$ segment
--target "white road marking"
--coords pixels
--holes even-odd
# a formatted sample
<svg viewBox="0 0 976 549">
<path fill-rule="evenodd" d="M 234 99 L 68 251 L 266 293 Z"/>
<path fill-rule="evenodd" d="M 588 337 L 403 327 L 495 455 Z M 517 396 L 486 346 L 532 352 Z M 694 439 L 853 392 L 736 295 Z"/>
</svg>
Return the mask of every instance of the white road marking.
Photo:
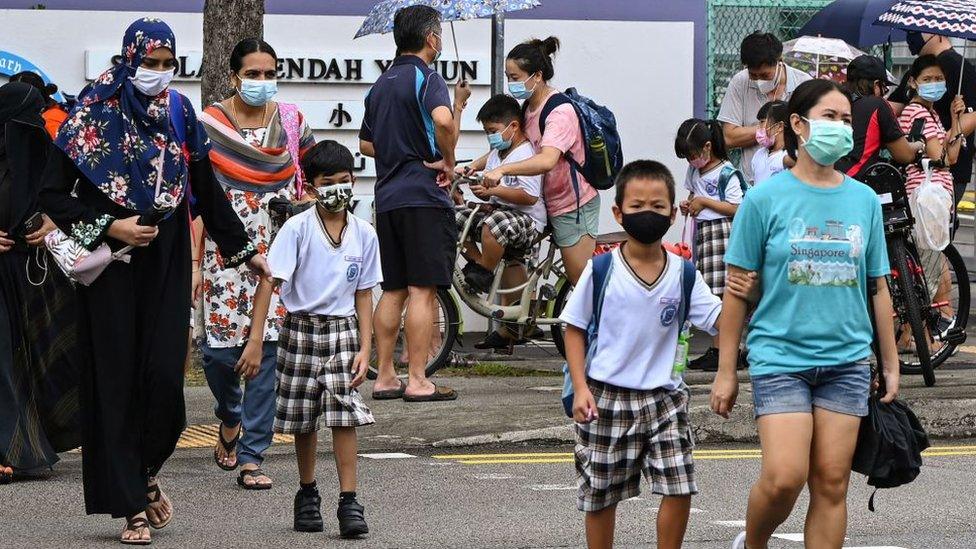
<svg viewBox="0 0 976 549">
<path fill-rule="evenodd" d="M 405 453 L 395 452 L 393 453 L 375 453 L 359 454 L 360 457 L 371 459 L 403 459 L 416 458 L 417 456 Z"/>
<path fill-rule="evenodd" d="M 907 549 L 902 547 L 896 546 L 860 546 L 856 547 L 846 547 L 843 549 Z"/>
<path fill-rule="evenodd" d="M 523 479 L 527 477 L 516 475 L 505 474 L 497 473 L 488 473 L 486 474 L 476 474 L 472 475 L 474 479 L 483 480 L 504 480 Z"/>
<path fill-rule="evenodd" d="M 801 533 L 788 533 L 786 534 L 774 534 L 773 536 L 774 538 L 783 539 L 788 541 L 799 542 L 804 542 L 804 535 Z"/>
<path fill-rule="evenodd" d="M 721 520 L 719 521 L 713 521 L 712 523 L 717 525 L 722 526 L 733 528 L 744 528 L 746 524 L 746 520 Z"/>
<path fill-rule="evenodd" d="M 543 392 L 561 392 L 564 388 L 561 386 L 539 386 L 535 387 L 531 387 L 530 390 L 538 391 Z"/>
<path fill-rule="evenodd" d="M 539 484 L 537 485 L 528 485 L 527 487 L 534 491 L 562 491 L 577 490 L 577 485 L 549 484 Z"/>
</svg>

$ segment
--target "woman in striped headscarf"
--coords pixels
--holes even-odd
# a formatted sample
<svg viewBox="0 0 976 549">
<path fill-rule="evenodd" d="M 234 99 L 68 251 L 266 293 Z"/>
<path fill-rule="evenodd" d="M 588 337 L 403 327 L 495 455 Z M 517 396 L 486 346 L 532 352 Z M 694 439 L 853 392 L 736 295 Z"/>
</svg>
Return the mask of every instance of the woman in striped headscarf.
<svg viewBox="0 0 976 549">
<path fill-rule="evenodd" d="M 218 180 L 251 239 L 262 253 L 266 253 L 282 219 L 272 216 L 272 203 L 287 206 L 303 199 L 303 179 L 298 159 L 315 143 L 311 131 L 295 105 L 271 101 L 277 90 L 277 57 L 272 47 L 262 40 L 251 38 L 239 42 L 230 56 L 230 82 L 235 91 L 232 96 L 205 109 L 200 118 L 212 142 L 210 156 Z M 194 265 L 202 274 L 204 344 L 202 348 L 205 374 L 216 400 L 215 413 L 221 423 L 220 438 L 214 450 L 214 459 L 219 468 L 229 471 L 241 467 L 236 483 L 248 490 L 269 489 L 273 481 L 260 469 L 264 452 L 271 444 L 275 402 L 275 370 L 278 334 L 286 311 L 274 294 L 262 342 L 250 339 L 251 312 L 259 278 L 244 268 L 224 270 L 224 260 L 213 241 L 207 238 L 203 245 L 202 265 Z M 240 376 L 246 380 L 245 389 L 241 391 Z M 255 369 L 247 368 L 244 363 L 261 365 Z"/>
</svg>

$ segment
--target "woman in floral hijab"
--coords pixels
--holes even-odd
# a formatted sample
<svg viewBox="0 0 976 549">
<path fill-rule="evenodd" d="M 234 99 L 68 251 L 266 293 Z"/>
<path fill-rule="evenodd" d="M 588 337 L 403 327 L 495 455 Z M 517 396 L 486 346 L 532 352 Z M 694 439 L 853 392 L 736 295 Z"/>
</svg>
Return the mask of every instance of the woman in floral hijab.
<svg viewBox="0 0 976 549">
<path fill-rule="evenodd" d="M 46 212 L 64 232 L 91 251 L 106 242 L 113 250 L 135 245 L 128 261 L 114 261 L 90 286 L 78 286 L 81 307 L 80 344 L 87 358 L 80 387 L 83 433 L 83 471 L 87 513 L 127 518 L 121 543 L 148 544 L 150 527 L 163 528 L 173 518 L 173 507 L 155 477 L 174 449 L 184 427 L 183 368 L 187 348 L 190 296 L 190 237 L 186 191 L 191 180 L 197 209 L 230 268 L 247 262 L 257 271 L 268 275 L 266 262 L 257 253 L 215 179 L 208 156 L 209 144 L 188 99 L 167 89 L 175 71 L 176 37 L 163 21 L 148 18 L 133 22 L 124 35 L 121 62 L 84 89 L 55 143 L 64 154 L 53 154 L 47 165 L 41 199 Z M 138 225 L 139 214 L 152 211 L 154 205 L 175 207 L 157 226 Z"/>
</svg>

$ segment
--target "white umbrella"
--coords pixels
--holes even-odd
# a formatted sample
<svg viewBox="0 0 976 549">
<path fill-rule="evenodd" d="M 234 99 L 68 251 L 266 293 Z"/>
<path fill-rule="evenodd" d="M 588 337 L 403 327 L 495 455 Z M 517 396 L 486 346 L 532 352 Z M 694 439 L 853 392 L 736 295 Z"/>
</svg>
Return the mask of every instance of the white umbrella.
<svg viewBox="0 0 976 549">
<path fill-rule="evenodd" d="M 839 39 L 814 36 L 804 36 L 784 43 L 784 62 L 793 67 L 808 73 L 815 78 L 825 78 L 841 82 L 846 81 L 846 68 L 848 63 L 858 57 L 866 54 L 862 51 Z M 889 81 L 896 81 L 889 71 L 888 76 Z"/>
</svg>

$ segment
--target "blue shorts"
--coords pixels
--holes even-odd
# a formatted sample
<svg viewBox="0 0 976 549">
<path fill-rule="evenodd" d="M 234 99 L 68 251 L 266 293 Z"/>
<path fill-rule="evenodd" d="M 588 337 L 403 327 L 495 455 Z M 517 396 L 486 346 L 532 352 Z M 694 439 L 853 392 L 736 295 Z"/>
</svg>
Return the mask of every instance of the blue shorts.
<svg viewBox="0 0 976 549">
<path fill-rule="evenodd" d="M 867 415 L 871 380 L 870 364 L 864 361 L 839 366 L 827 367 L 818 367 L 792 373 L 771 374 L 751 377 L 755 412 L 756 417 L 766 415 L 786 413 L 811 413 L 815 407 L 843 414 L 862 417 Z"/>
</svg>

